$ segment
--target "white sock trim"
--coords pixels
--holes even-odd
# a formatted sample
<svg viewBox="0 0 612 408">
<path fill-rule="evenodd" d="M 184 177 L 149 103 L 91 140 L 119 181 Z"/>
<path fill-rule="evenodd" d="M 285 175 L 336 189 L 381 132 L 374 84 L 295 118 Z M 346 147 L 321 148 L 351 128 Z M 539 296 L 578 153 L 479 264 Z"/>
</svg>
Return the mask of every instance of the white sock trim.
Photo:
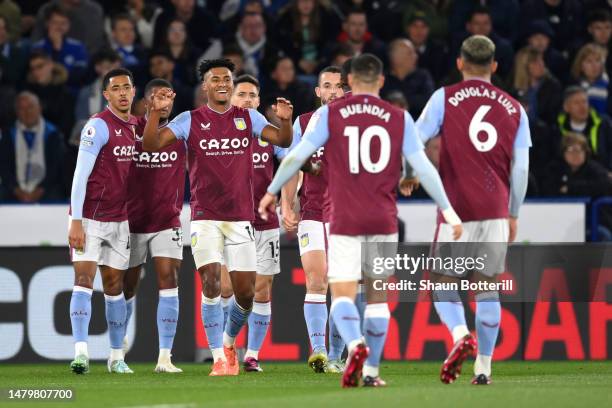
<svg viewBox="0 0 612 408">
<path fill-rule="evenodd" d="M 159 290 L 159 297 L 178 297 L 179 293 L 178 291 L 178 287 L 175 288 Z"/>
<path fill-rule="evenodd" d="M 233 347 L 235 343 L 235 337 L 233 337 L 229 336 L 225 331 L 223 334 L 223 345 L 227 347 Z"/>
<path fill-rule="evenodd" d="M 234 295 L 233 295 L 229 297 L 221 297 L 221 300 L 220 300 L 222 307 L 226 307 L 230 305 L 231 301 L 234 299 Z"/>
<path fill-rule="evenodd" d="M 390 313 L 387 302 L 381 303 L 367 304 L 364 313 L 364 318 L 383 318 L 390 319 Z"/>
<path fill-rule="evenodd" d="M 252 312 L 255 313 L 262 315 L 267 316 L 271 315 L 271 303 L 270 301 L 266 302 L 257 302 L 253 302 Z"/>
<path fill-rule="evenodd" d="M 247 349 L 246 354 L 245 352 L 244 360 L 245 360 L 250 357 L 255 359 L 258 360 L 258 355 L 259 351 L 257 350 Z"/>
<path fill-rule="evenodd" d="M 111 348 L 110 351 L 110 359 L 111 361 L 122 360 L 124 359 L 123 349 L 115 349 Z"/>
<path fill-rule="evenodd" d="M 135 296 L 132 297 L 128 299 L 126 299 L 126 303 L 133 303 L 135 299 Z"/>
<path fill-rule="evenodd" d="M 75 357 L 81 354 L 88 356 L 88 346 L 87 342 L 75 342 L 74 346 L 75 350 Z"/>
<path fill-rule="evenodd" d="M 93 292 L 93 289 L 88 288 L 80 286 L 74 286 L 73 288 L 73 292 L 81 292 L 86 293 L 91 296 Z"/>
<path fill-rule="evenodd" d="M 362 372 L 362 376 L 364 377 L 369 376 L 374 378 L 379 376 L 379 367 L 370 366 L 366 364 L 363 367 Z"/>
<path fill-rule="evenodd" d="M 453 328 L 451 332 L 453 340 L 454 343 L 458 341 L 467 335 L 471 334 L 470 333 L 466 325 L 458 325 Z"/>
<path fill-rule="evenodd" d="M 330 312 L 331 314 L 336 306 L 337 305 L 344 302 L 352 303 L 353 304 L 354 303 L 352 299 L 346 296 L 342 296 L 335 298 L 332 302 L 330 309 Z"/>
<path fill-rule="evenodd" d="M 491 364 L 492 356 L 487 356 L 478 354 L 475 361 L 474 368 L 474 374 L 476 375 L 483 374 L 490 378 L 491 373 Z"/>
<path fill-rule="evenodd" d="M 218 296 L 214 298 L 207 298 L 203 293 L 201 299 L 202 304 L 210 305 L 214 305 L 219 304 L 221 300 L 221 296 Z"/>
<path fill-rule="evenodd" d="M 326 303 L 327 299 L 327 295 L 318 294 L 314 294 L 308 293 L 305 295 L 304 302 L 322 303 Z"/>
<path fill-rule="evenodd" d="M 223 348 L 214 348 L 216 349 L 211 349 L 211 351 L 213 358 L 214 362 L 219 361 L 217 360 L 227 361 Z"/>
<path fill-rule="evenodd" d="M 116 302 L 126 298 L 124 298 L 124 296 L 123 292 L 118 295 L 114 295 L 116 296 L 104 294 L 105 300 L 111 302 Z"/>
<path fill-rule="evenodd" d="M 161 361 L 167 359 L 169 360 L 171 356 L 171 350 L 166 348 L 160 348 L 159 350 L 159 354 L 158 361 Z"/>
</svg>

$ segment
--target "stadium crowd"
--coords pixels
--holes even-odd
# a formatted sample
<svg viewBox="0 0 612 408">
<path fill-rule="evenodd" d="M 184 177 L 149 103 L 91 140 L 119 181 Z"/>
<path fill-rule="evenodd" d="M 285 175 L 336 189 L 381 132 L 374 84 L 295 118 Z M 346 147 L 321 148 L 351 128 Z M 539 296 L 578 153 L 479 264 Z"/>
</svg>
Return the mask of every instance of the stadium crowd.
<svg viewBox="0 0 612 408">
<path fill-rule="evenodd" d="M 271 106 L 278 96 L 292 100 L 295 116 L 313 110 L 318 103 L 312 92 L 319 71 L 327 65 L 339 65 L 354 55 L 367 52 L 380 56 L 387 70 L 382 97 L 410 111 L 415 120 L 436 88 L 461 80 L 454 63 L 461 43 L 468 35 L 483 34 L 495 42 L 498 67 L 493 83 L 517 97 L 528 111 L 533 143 L 528 197 L 580 196 L 595 197 L 612 194 L 612 131 L 610 89 L 612 19 L 610 2 L 605 0 L 371 0 L 164 0 L 154 1 L 32 0 L 24 1 L 0 0 L 0 202 L 31 202 L 66 201 L 69 195 L 81 130 L 88 118 L 104 108 L 101 84 L 104 74 L 120 65 L 133 71 L 139 92 L 151 78 L 162 78 L 172 83 L 177 95 L 173 115 L 206 104 L 195 70 L 198 59 L 226 57 L 236 64 L 236 75 L 249 72 L 261 81 L 261 110 L 272 123 L 276 122 Z M 436 164 L 439 145 L 435 138 L 427 145 L 427 155 Z M 143 115 L 142 93 L 133 107 L 133 114 Z"/>
</svg>

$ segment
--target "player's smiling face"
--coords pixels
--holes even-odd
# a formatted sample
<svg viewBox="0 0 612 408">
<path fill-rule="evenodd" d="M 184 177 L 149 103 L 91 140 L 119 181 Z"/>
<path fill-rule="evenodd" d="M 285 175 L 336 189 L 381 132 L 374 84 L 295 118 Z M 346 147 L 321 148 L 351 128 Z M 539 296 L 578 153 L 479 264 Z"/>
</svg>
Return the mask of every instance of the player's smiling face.
<svg viewBox="0 0 612 408">
<path fill-rule="evenodd" d="M 342 97 L 344 93 L 342 86 L 341 77 L 341 73 L 324 72 L 320 77 L 319 86 L 315 88 L 316 95 L 320 98 L 323 105 L 327 104 L 335 99 Z"/>
<path fill-rule="evenodd" d="M 122 113 L 126 113 L 130 111 L 133 99 L 135 95 L 135 88 L 134 88 L 130 78 L 126 75 L 120 75 L 111 78 L 107 87 L 104 91 L 104 96 L 112 108 L 117 111 Z"/>
<path fill-rule="evenodd" d="M 232 105 L 237 106 L 242 108 L 246 108 L 257 109 L 260 103 L 259 93 L 257 87 L 253 84 L 246 82 L 236 85 L 231 101 Z"/>
<path fill-rule="evenodd" d="M 219 105 L 227 105 L 230 101 L 233 90 L 233 80 L 231 71 L 227 68 L 223 67 L 211 68 L 206 74 L 203 86 L 208 98 L 208 100 Z"/>
</svg>

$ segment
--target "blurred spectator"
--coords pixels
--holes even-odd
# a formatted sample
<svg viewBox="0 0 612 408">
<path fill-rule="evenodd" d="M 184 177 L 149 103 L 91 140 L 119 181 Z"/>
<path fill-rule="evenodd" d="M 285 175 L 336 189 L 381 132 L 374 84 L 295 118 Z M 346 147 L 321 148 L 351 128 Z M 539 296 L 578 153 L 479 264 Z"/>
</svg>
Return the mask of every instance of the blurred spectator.
<svg viewBox="0 0 612 408">
<path fill-rule="evenodd" d="M 25 88 L 38 96 L 42 108 L 43 116 L 58 127 L 64 135 L 69 135 L 74 119 L 74 99 L 66 84 L 68 76 L 66 69 L 61 65 L 54 62 L 47 54 L 42 51 L 33 51 L 30 56 L 28 73 Z"/>
<path fill-rule="evenodd" d="M 29 38 L 36 23 L 36 16 L 40 8 L 46 4 L 49 0 L 29 0 L 27 1 L 22 1 L 20 5 L 21 13 L 21 37 L 24 38 L 28 37 Z"/>
<path fill-rule="evenodd" d="M 418 56 L 413 45 L 409 40 L 403 39 L 397 39 L 390 43 L 389 52 L 389 71 L 385 78 L 385 82 L 380 94 L 384 97 L 391 91 L 398 90 L 402 92 L 410 108 L 410 112 L 413 117 L 418 117 L 434 90 L 434 84 L 430 74 L 425 70 L 417 67 Z"/>
<path fill-rule="evenodd" d="M 584 196 L 594 198 L 612 193 L 612 183 L 607 169 L 599 163 L 591 159 L 591 151 L 586 138 L 583 134 L 569 132 L 564 137 L 562 144 L 562 158 L 549 163 L 546 173 L 541 184 L 541 191 L 543 195 L 554 196 Z"/>
<path fill-rule="evenodd" d="M 58 200 L 64 198 L 63 175 L 62 171 L 64 151 L 64 144 L 63 137 L 56 127 L 45 119 L 41 114 L 41 107 L 37 96 L 29 92 L 22 92 L 16 97 L 15 104 L 17 120 L 6 136 L 0 140 L 0 174 L 3 180 L 4 194 L 5 199 L 12 201 L 26 202 L 36 202 L 46 200 Z"/>
<path fill-rule="evenodd" d="M 173 7 L 165 11 L 158 17 L 155 25 L 154 44 L 156 48 L 164 44 L 164 39 L 167 36 L 169 24 L 176 19 L 180 20 L 185 24 L 187 35 L 199 49 L 206 51 L 211 46 L 213 38 L 218 35 L 218 22 L 216 16 L 201 7 L 197 6 L 195 0 L 171 0 Z"/>
<path fill-rule="evenodd" d="M 580 1 L 576 0 L 524 0 L 521 6 L 520 22 L 523 27 L 528 27 L 531 22 L 535 20 L 542 20 L 547 21 L 550 25 L 554 33 L 553 38 L 553 47 L 560 51 L 568 50 L 572 43 L 579 41 L 583 34 L 584 30 L 583 7 Z"/>
<path fill-rule="evenodd" d="M 60 63 L 67 69 L 69 77 L 68 82 L 70 85 L 75 87 L 80 86 L 88 64 L 88 57 L 86 48 L 81 42 L 66 35 L 70 30 L 71 23 L 66 10 L 60 6 L 48 7 L 45 17 L 45 25 L 46 33 L 44 38 L 33 44 L 33 49 L 41 49 L 51 56 L 54 61 Z"/>
<path fill-rule="evenodd" d="M 390 41 L 400 35 L 402 24 L 402 14 L 404 7 L 404 2 L 393 0 L 334 0 L 332 6 L 335 10 L 336 14 L 340 21 L 345 21 L 348 15 L 354 10 L 361 10 L 367 14 L 368 18 L 370 32 L 383 41 Z"/>
<path fill-rule="evenodd" d="M 193 109 L 196 109 L 203 106 L 207 104 L 207 98 L 206 91 L 205 93 L 202 86 L 196 86 L 193 93 Z"/>
<path fill-rule="evenodd" d="M 587 29 L 593 43 L 598 45 L 607 51 L 606 67 L 606 71 L 612 71 L 612 57 L 611 53 L 612 49 L 612 43 L 610 39 L 612 35 L 612 16 L 609 10 L 604 9 L 596 10 L 589 15 Z"/>
<path fill-rule="evenodd" d="M 587 138 L 594 158 L 608 169 L 612 169 L 612 126 L 609 119 L 604 116 L 600 116 L 595 110 L 590 108 L 587 94 L 585 90 L 578 86 L 570 86 L 565 90 L 564 95 L 563 111 L 558 118 L 558 128 L 561 139 L 570 132 L 581 133 Z"/>
<path fill-rule="evenodd" d="M 555 121 L 545 122 L 541 118 L 536 117 L 529 120 L 529 125 L 532 142 L 532 146 L 529 153 L 530 157 L 530 161 L 529 165 L 531 174 L 535 175 L 536 179 L 541 180 L 544 172 L 551 161 L 559 156 L 560 146 L 559 136 L 548 123 L 553 123 Z M 517 98 L 527 112 L 530 112 L 529 99 L 526 94 Z"/>
<path fill-rule="evenodd" d="M 572 65 L 571 73 L 574 81 L 587 91 L 590 105 L 600 114 L 609 114 L 612 109 L 612 104 L 608 103 L 610 82 L 608 75 L 605 71 L 605 60 L 607 51 L 601 47 L 595 44 L 586 44 L 579 51 Z"/>
<path fill-rule="evenodd" d="M 500 36 L 512 43 L 518 37 L 519 17 L 520 9 L 518 0 L 481 0 L 477 1 L 471 0 L 453 0 L 451 8 L 449 22 L 452 37 L 460 36 L 464 28 L 466 22 L 473 14 L 474 10 L 480 7 L 485 7 L 489 10 L 494 31 Z"/>
<path fill-rule="evenodd" d="M 6 25 L 6 29 L 8 33 L 9 41 L 14 42 L 18 41 L 21 37 L 21 12 L 20 8 L 16 3 L 11 0 L 0 0 L 0 17 L 4 19 Z"/>
<path fill-rule="evenodd" d="M 122 66 L 130 70 L 134 76 L 136 81 L 140 78 L 145 71 L 146 59 L 145 51 L 136 41 L 136 36 L 135 25 L 130 15 L 126 14 L 118 14 L 111 19 L 111 36 L 110 40 L 111 46 L 120 56 L 122 60 Z"/>
<path fill-rule="evenodd" d="M 437 41 L 447 43 L 448 35 L 448 29 L 449 15 L 451 8 L 452 0 L 413 0 L 404 4 L 403 26 L 406 27 L 416 13 L 420 15 L 424 15 L 428 23 L 431 38 Z M 461 23 L 461 31 L 464 26 L 464 20 Z"/>
<path fill-rule="evenodd" d="M 238 45 L 233 43 L 231 43 L 224 46 L 223 49 L 222 58 L 231 60 L 235 67 L 233 74 L 234 78 L 236 78 L 246 73 L 244 69 L 244 57 L 242 51 Z M 200 82 L 201 78 L 197 80 Z"/>
<path fill-rule="evenodd" d="M 556 49 L 551 46 L 551 42 L 554 37 L 554 33 L 549 23 L 544 20 L 534 20 L 529 25 L 526 34 L 526 41 L 529 46 L 543 53 L 546 65 L 554 75 L 558 79 L 563 83 L 567 82 L 569 75 L 569 70 L 566 58 Z"/>
<path fill-rule="evenodd" d="M 167 26 L 167 32 L 162 49 L 166 52 L 171 55 L 175 65 L 174 77 L 183 83 L 189 85 L 194 85 L 197 79 L 196 68 L 198 59 L 202 53 L 200 49 L 194 46 L 190 38 L 188 38 L 185 25 L 181 20 L 175 19 Z"/>
<path fill-rule="evenodd" d="M 290 5 L 279 17 L 275 27 L 278 33 L 279 45 L 285 53 L 291 57 L 300 74 L 314 75 L 322 60 L 321 52 L 329 39 L 337 37 L 338 31 L 330 15 L 318 0 L 293 0 Z"/>
<path fill-rule="evenodd" d="M 4 17 L 0 16 L 0 84 L 8 84 L 12 86 L 19 86 L 24 78 L 27 62 L 27 54 L 20 46 L 9 40 L 8 34 L 6 28 L 6 21 Z"/>
<path fill-rule="evenodd" d="M 35 41 L 44 37 L 46 32 L 45 25 L 49 9 L 60 6 L 65 10 L 70 22 L 68 36 L 77 40 L 83 43 L 89 53 L 95 52 L 106 44 L 106 39 L 104 29 L 104 17 L 102 8 L 99 4 L 92 0 L 51 0 L 38 11 L 36 24 L 32 33 L 32 40 Z"/>
<path fill-rule="evenodd" d="M 271 81 L 268 81 L 265 90 L 264 99 L 268 105 L 275 103 L 277 97 L 283 97 L 289 100 L 293 105 L 293 110 L 294 118 L 303 113 L 305 113 L 314 109 L 314 94 L 308 85 L 296 78 L 295 69 L 292 59 L 287 56 L 283 56 L 278 58 L 275 63 L 271 65 L 270 74 Z"/>
<path fill-rule="evenodd" d="M 393 105 L 399 108 L 404 110 L 408 110 L 409 106 L 407 101 L 404 95 L 401 91 L 392 91 L 386 94 L 384 99 Z"/>
<path fill-rule="evenodd" d="M 248 13 L 243 15 L 235 39 L 243 53 L 244 61 L 244 70 L 249 74 L 259 77 L 261 68 L 271 63 L 274 59 L 278 57 L 278 48 L 270 42 L 266 35 L 266 24 L 261 14 Z"/>
<path fill-rule="evenodd" d="M 461 44 L 466 38 L 472 35 L 483 35 L 489 37 L 494 43 L 496 47 L 495 54 L 495 59 L 498 64 L 497 73 L 504 78 L 509 74 L 512 68 L 513 60 L 513 49 L 509 41 L 508 41 L 493 31 L 492 20 L 490 10 L 484 7 L 475 7 L 465 25 L 465 30 L 462 35 L 455 36 L 454 44 L 451 48 L 457 52 L 460 50 Z M 458 55 L 451 55 L 451 58 L 455 58 Z"/>
<path fill-rule="evenodd" d="M 332 49 L 329 63 L 323 63 L 327 66 L 331 65 L 341 67 L 345 62 L 347 60 L 355 56 L 353 49 L 350 45 L 345 43 L 340 43 L 342 44 L 338 44 Z M 322 65 L 321 69 L 325 68 Z"/>
<path fill-rule="evenodd" d="M 157 19 L 163 10 L 154 3 L 146 2 L 143 0 L 128 0 L 127 5 L 128 11 L 136 25 L 139 36 L 143 46 L 148 49 L 153 46 L 154 33 L 154 29 Z"/>
<path fill-rule="evenodd" d="M 151 78 L 160 78 L 166 80 L 172 84 L 176 95 L 174 102 L 174 114 L 180 113 L 192 109 L 193 94 L 192 89 L 184 84 L 178 79 L 174 78 L 175 63 L 171 55 L 163 51 L 156 51 L 150 54 L 150 62 L 149 66 Z"/>
<path fill-rule="evenodd" d="M 562 104 L 562 87 L 560 83 L 548 70 L 541 52 L 533 48 L 527 46 L 518 51 L 515 58 L 513 85 L 517 95 L 520 97 L 525 97 L 528 101 L 528 109 L 527 111 L 530 121 L 541 119 L 548 123 L 554 123 Z"/>
<path fill-rule="evenodd" d="M 342 25 L 343 30 L 338 37 L 338 42 L 348 43 L 357 55 L 365 53 L 370 53 L 375 55 L 385 62 L 386 58 L 385 45 L 372 34 L 368 30 L 368 21 L 366 13 L 359 9 L 352 9 L 347 15 Z"/>
<path fill-rule="evenodd" d="M 429 19 L 424 12 L 417 10 L 407 19 L 405 27 L 405 33 L 414 46 L 418 54 L 418 67 L 428 70 L 437 84 L 447 75 L 449 69 L 449 63 L 448 48 L 446 44 L 437 42 L 430 38 L 430 26 Z"/>
</svg>

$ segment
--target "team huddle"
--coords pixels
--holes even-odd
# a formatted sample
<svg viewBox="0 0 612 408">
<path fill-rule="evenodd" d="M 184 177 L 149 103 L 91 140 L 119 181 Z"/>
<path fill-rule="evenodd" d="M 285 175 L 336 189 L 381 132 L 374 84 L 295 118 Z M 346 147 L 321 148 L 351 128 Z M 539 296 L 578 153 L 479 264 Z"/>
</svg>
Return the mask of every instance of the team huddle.
<svg viewBox="0 0 612 408">
<path fill-rule="evenodd" d="M 192 254 L 202 282 L 202 322 L 213 359 L 212 376 L 238 375 L 242 364 L 245 372 L 260 372 L 259 352 L 271 321 L 271 295 L 274 276 L 280 272 L 279 253 L 280 222 L 287 231 L 297 230 L 300 254 L 306 278 L 304 316 L 312 351 L 307 364 L 316 372 L 342 374 L 342 387 L 385 387 L 379 371 L 390 315 L 385 292 L 373 290 L 369 277 L 363 273 L 362 243 L 398 243 L 396 190 L 408 195 L 420 183 L 440 209 L 434 242 L 511 242 L 516 235 L 518 212 L 526 194 L 530 137 L 526 112 L 515 100 L 489 82 L 496 68 L 494 44 L 485 36 L 473 36 L 463 42 L 457 64 L 464 81 L 435 91 L 416 124 L 408 112 L 379 98 L 384 81 L 382 62 L 370 53 L 355 57 L 341 68 L 331 66 L 321 71 L 315 91 L 322 104 L 318 110 L 299 116 L 292 125 L 292 103 L 279 97 L 273 108 L 280 126 L 273 126 L 259 111 L 259 81 L 248 75 L 232 78 L 233 64 L 226 60 L 201 61 L 197 69 L 208 103 L 169 120 L 175 95 L 169 82 L 155 78 L 144 87 L 146 114 L 141 119 L 129 115 L 135 91 L 131 72 L 121 68 L 107 73 L 102 85 L 109 106 L 89 120 L 83 128 L 71 196 L 69 243 L 76 276 L 69 310 L 76 353 L 70 369 L 77 374 L 89 371 L 87 343 L 94 275 L 99 267 L 103 283 L 110 348 L 108 372 L 133 373 L 124 360 L 128 342 L 126 332 L 143 266 L 150 254 L 157 276 L 159 295 L 157 314 L 159 354 L 155 372 L 181 373 L 170 359 L 179 313 L 178 272 L 183 254 L 180 215 L 183 199 L 186 167 L 189 173 Z M 473 385 L 491 383 L 491 360 L 501 321 L 499 294 L 491 290 L 476 293 L 476 339 L 468 329 L 458 291 L 434 290 L 432 295 L 437 312 L 453 337 L 454 345 L 442 367 L 440 378 L 445 384 L 455 382 L 467 357 L 475 356 Z M 504 269 L 505 248 L 494 267 L 470 275 L 471 280 L 494 282 Z M 438 171 L 424 153 L 424 143 L 436 136 L 441 137 L 440 165 Z M 248 327 L 247 352 L 240 364 L 234 342 L 244 325 Z M 461 278 L 447 271 L 433 271 L 434 280 L 447 283 Z M 301 170 L 302 174 L 299 215 L 295 212 Z M 279 221 L 276 210 L 279 193 L 282 217 Z M 331 292 L 331 309 L 326 309 L 328 288 Z M 274 175 L 274 156 L 281 163 Z M 376 278 L 390 279 L 393 270 Z"/>
</svg>

